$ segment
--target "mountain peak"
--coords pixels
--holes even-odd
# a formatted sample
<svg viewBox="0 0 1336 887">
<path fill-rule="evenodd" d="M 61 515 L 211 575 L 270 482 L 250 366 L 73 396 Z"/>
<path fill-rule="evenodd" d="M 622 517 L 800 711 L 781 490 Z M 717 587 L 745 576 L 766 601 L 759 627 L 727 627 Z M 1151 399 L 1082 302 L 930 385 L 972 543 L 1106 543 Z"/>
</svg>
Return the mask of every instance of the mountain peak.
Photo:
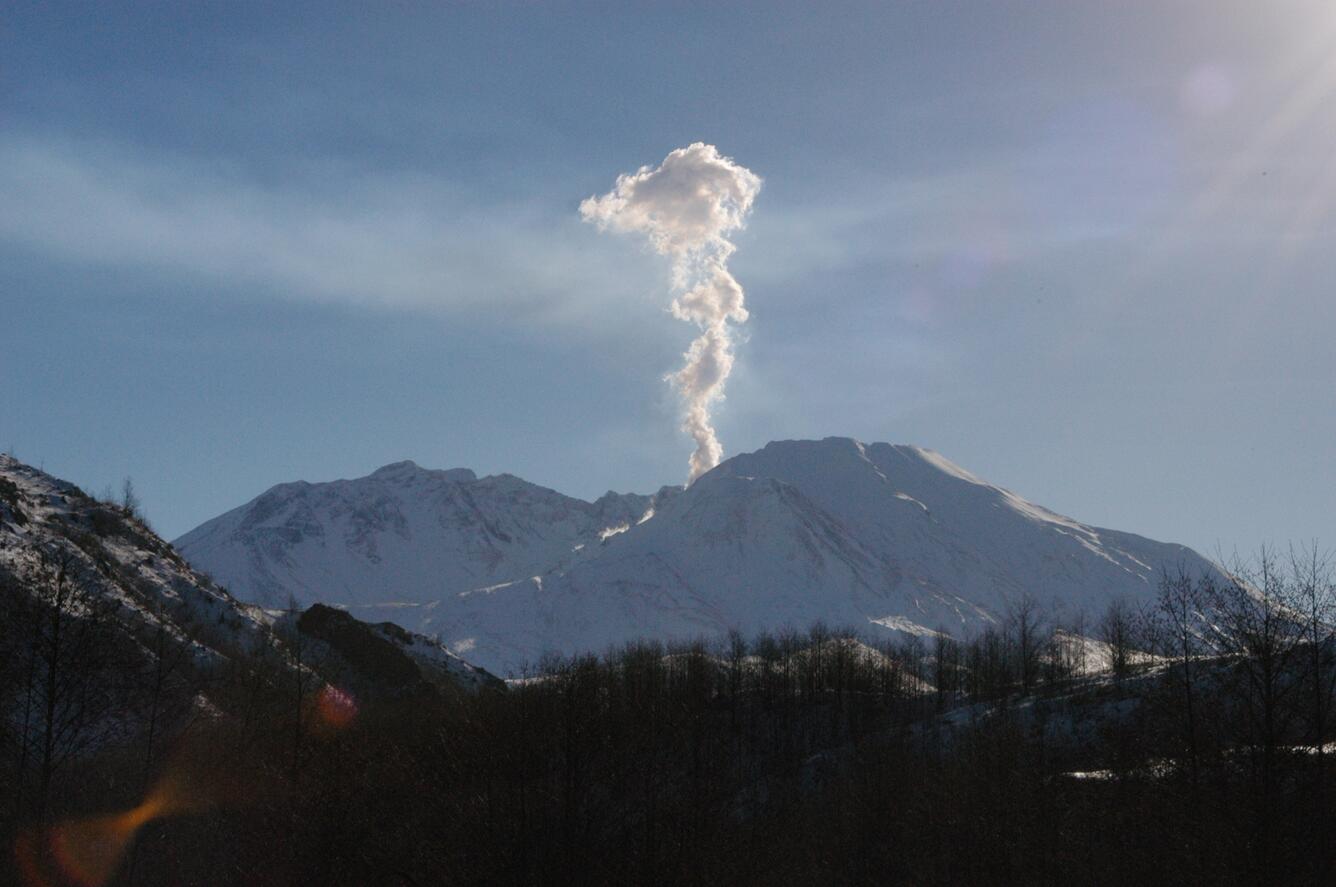
<svg viewBox="0 0 1336 887">
<path fill-rule="evenodd" d="M 394 475 L 418 472 L 420 468 L 417 463 L 411 460 L 403 460 L 385 465 L 373 472 L 371 476 L 375 477 L 379 476 Z"/>
<path fill-rule="evenodd" d="M 874 475 L 887 483 L 893 478 L 917 477 L 923 480 L 930 476 L 949 478 L 987 487 L 992 486 L 932 449 L 909 444 L 867 443 L 845 436 L 833 436 L 820 439 L 795 439 L 772 441 L 759 450 L 730 457 L 715 468 L 714 472 L 752 476 L 772 476 L 788 479 L 795 474 L 804 475 L 810 480 L 822 479 L 832 481 L 841 476 L 849 480 Z"/>
<path fill-rule="evenodd" d="M 409 478 L 424 475 L 439 477 L 453 483 L 468 483 L 478 480 L 475 472 L 467 468 L 456 468 L 443 470 L 425 469 L 412 460 L 403 460 L 383 466 L 372 473 L 370 477 L 385 480 L 393 480 Z"/>
</svg>

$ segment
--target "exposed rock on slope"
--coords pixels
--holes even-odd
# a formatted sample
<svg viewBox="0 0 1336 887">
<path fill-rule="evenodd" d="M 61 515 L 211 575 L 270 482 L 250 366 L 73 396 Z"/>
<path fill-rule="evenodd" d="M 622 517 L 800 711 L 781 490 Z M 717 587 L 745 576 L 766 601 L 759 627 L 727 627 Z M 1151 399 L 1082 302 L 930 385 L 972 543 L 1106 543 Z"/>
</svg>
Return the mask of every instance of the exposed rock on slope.
<svg viewBox="0 0 1336 887">
<path fill-rule="evenodd" d="M 485 686 L 500 686 L 500 680 L 451 654 L 440 646 L 393 623 L 369 624 L 356 619 L 347 612 L 316 603 L 299 615 L 296 625 L 300 632 L 323 643 L 328 653 L 340 661 L 338 671 L 349 676 L 352 683 L 369 686 L 375 692 L 413 695 L 437 688 L 461 688 L 474 691 Z M 328 672 L 338 667 L 327 661 L 324 668 Z"/>
</svg>

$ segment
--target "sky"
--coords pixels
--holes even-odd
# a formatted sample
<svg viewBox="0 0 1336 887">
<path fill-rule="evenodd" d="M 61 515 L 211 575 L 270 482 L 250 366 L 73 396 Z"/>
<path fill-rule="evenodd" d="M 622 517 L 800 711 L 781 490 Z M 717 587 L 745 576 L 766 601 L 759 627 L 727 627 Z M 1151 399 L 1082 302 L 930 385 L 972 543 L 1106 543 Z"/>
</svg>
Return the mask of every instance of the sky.
<svg viewBox="0 0 1336 887">
<path fill-rule="evenodd" d="M 764 180 L 730 263 L 751 310 L 715 422 L 726 456 L 782 439 L 836 436 L 928 446 L 992 482 L 1085 522 L 1188 544 L 1209 555 L 1313 541 L 1336 545 L 1336 158 L 1336 7 L 1325 1 L 811 3 L 5 3 L 0 14 L 0 448 L 97 493 L 131 476 L 152 524 L 169 539 L 281 482 L 362 476 L 391 461 L 511 473 L 582 498 L 684 482 L 692 446 L 666 378 L 697 331 L 672 317 L 669 261 L 641 243 L 582 223 L 578 206 L 625 174 L 702 140 Z"/>
</svg>

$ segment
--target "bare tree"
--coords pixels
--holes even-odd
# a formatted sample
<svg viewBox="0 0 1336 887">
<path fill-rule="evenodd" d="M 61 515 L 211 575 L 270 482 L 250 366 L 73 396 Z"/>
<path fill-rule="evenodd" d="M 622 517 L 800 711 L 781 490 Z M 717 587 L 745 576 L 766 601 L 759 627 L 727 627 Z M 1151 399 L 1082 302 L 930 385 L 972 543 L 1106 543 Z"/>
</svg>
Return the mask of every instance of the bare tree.
<svg viewBox="0 0 1336 887">
<path fill-rule="evenodd" d="M 31 623 L 28 596 L 9 572 L 0 566 L 0 611 L 5 615 L 0 627 L 0 710 L 8 714 L 0 719 L 0 761 L 4 763 L 0 775 L 0 794 L 14 802 L 0 812 L 0 833 L 7 818 L 18 819 L 22 812 L 27 746 L 26 739 L 31 718 L 31 688 L 36 677 L 28 669 L 33 660 L 27 653 L 31 640 L 27 630 Z"/>
<path fill-rule="evenodd" d="M 1263 548 L 1252 565 L 1235 560 L 1230 581 L 1203 583 L 1211 616 L 1207 622 L 1217 651 L 1235 653 L 1242 682 L 1239 693 L 1246 716 L 1246 740 L 1251 747 L 1261 749 L 1265 776 L 1273 773 L 1275 753 L 1296 711 L 1292 703 L 1301 685 L 1298 659 L 1304 635 L 1298 612 L 1290 606 L 1294 596 L 1293 586 L 1273 551 Z"/>
<path fill-rule="evenodd" d="M 1279 838 L 1274 829 L 1280 792 L 1282 753 L 1298 713 L 1298 703 L 1303 682 L 1301 649 L 1305 630 L 1300 614 L 1290 605 L 1295 598 L 1293 583 L 1273 551 L 1263 547 L 1251 564 L 1235 559 L 1228 582 L 1204 584 L 1210 616 L 1207 622 L 1217 651 L 1233 654 L 1224 687 L 1240 716 L 1232 721 L 1238 731 L 1231 744 L 1242 747 L 1255 781 L 1250 798 L 1253 817 L 1254 848 L 1253 859 L 1259 872 L 1273 869 Z"/>
<path fill-rule="evenodd" d="M 959 644 L 940 629 L 934 634 L 933 673 L 932 678 L 936 693 L 938 707 L 944 706 L 948 699 L 954 701 L 959 687 L 960 669 L 960 655 Z"/>
<path fill-rule="evenodd" d="M 1131 607 L 1124 598 L 1115 598 L 1109 605 L 1098 626 L 1099 638 L 1107 647 L 1109 656 L 1109 666 L 1116 682 L 1121 682 L 1129 675 L 1132 663 L 1134 626 L 1135 622 Z"/>
<path fill-rule="evenodd" d="M 40 826 L 47 816 L 53 778 L 68 761 L 90 750 L 122 726 L 110 715 L 119 707 L 122 682 L 116 679 L 119 649 L 114 624 L 120 605 L 84 573 L 85 566 L 72 548 L 56 546 L 36 550 L 31 582 L 32 602 L 24 611 L 30 622 L 26 657 L 20 778 L 29 765 L 36 766 L 36 819 Z"/>
<path fill-rule="evenodd" d="M 169 627 L 169 615 L 159 602 L 152 627 L 139 639 L 148 660 L 137 675 L 136 695 L 143 724 L 143 755 L 140 774 L 140 795 L 147 797 L 159 746 L 164 732 L 173 727 L 183 729 L 184 714 L 193 706 L 196 687 L 191 670 L 191 637 L 177 637 Z M 140 856 L 140 842 L 135 842 L 126 867 L 126 882 L 133 883 Z"/>
<path fill-rule="evenodd" d="M 728 670 L 728 690 L 730 701 L 730 725 L 736 730 L 739 724 L 739 705 L 741 697 L 748 649 L 746 640 L 739 630 L 733 628 L 728 632 L 725 644 L 725 653 Z"/>
<path fill-rule="evenodd" d="M 131 477 L 127 475 L 123 480 L 119 505 L 126 516 L 140 518 L 140 503 Z"/>
<path fill-rule="evenodd" d="M 1290 549 L 1290 562 L 1293 579 L 1292 606 L 1303 622 L 1303 632 L 1307 653 L 1307 678 L 1310 690 L 1308 723 L 1312 744 L 1319 763 L 1318 774 L 1326 772 L 1322 762 L 1331 702 L 1336 686 L 1336 669 L 1333 665 L 1333 646 L 1336 642 L 1336 578 L 1333 574 L 1332 554 L 1322 550 L 1314 543 L 1298 550 Z"/>
<path fill-rule="evenodd" d="M 1009 606 L 1008 618 L 1015 642 L 1016 662 L 1016 672 L 1024 692 L 1028 693 L 1032 690 L 1039 672 L 1040 657 L 1043 647 L 1043 635 L 1044 627 L 1039 605 L 1035 598 L 1027 592 L 1011 602 Z"/>
<path fill-rule="evenodd" d="M 1078 608 L 1074 616 L 1068 620 L 1068 630 L 1074 642 L 1068 645 L 1066 653 L 1068 658 L 1067 665 L 1070 674 L 1078 676 L 1086 674 L 1089 669 L 1087 639 L 1090 628 L 1088 624 L 1088 617 L 1085 608 Z"/>
<path fill-rule="evenodd" d="M 1176 664 L 1170 675 L 1179 682 L 1183 700 L 1183 744 L 1195 800 L 1200 782 L 1201 758 L 1196 663 L 1201 646 L 1200 637 L 1203 603 L 1203 582 L 1195 581 L 1181 565 L 1176 573 L 1162 572 L 1156 606 L 1152 616 L 1151 627 L 1156 645 L 1164 656 Z"/>
</svg>

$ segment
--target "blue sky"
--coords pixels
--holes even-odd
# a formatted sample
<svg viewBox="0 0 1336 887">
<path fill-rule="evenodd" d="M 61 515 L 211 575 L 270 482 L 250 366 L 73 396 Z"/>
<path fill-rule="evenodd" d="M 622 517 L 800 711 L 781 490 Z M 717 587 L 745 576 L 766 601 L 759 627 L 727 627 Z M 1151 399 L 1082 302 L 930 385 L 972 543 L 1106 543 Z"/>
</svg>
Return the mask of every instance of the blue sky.
<svg viewBox="0 0 1336 887">
<path fill-rule="evenodd" d="M 771 439 L 841 435 L 930 446 L 991 481 L 1085 521 L 1225 552 L 1266 542 L 1336 541 L 1336 357 L 1330 341 L 1336 326 L 1336 10 L 1322 2 L 1032 2 L 870 4 L 5 4 L 0 36 L 0 447 L 95 490 L 132 475 L 154 525 L 172 537 L 282 481 L 358 476 L 394 460 L 516 474 L 581 497 L 683 481 L 690 447 L 665 381 L 695 331 L 670 316 L 667 260 L 580 222 L 578 202 L 682 145 L 705 140 L 765 179 L 732 265 L 752 312 L 717 423 L 727 453 L 755 449 Z"/>
</svg>

